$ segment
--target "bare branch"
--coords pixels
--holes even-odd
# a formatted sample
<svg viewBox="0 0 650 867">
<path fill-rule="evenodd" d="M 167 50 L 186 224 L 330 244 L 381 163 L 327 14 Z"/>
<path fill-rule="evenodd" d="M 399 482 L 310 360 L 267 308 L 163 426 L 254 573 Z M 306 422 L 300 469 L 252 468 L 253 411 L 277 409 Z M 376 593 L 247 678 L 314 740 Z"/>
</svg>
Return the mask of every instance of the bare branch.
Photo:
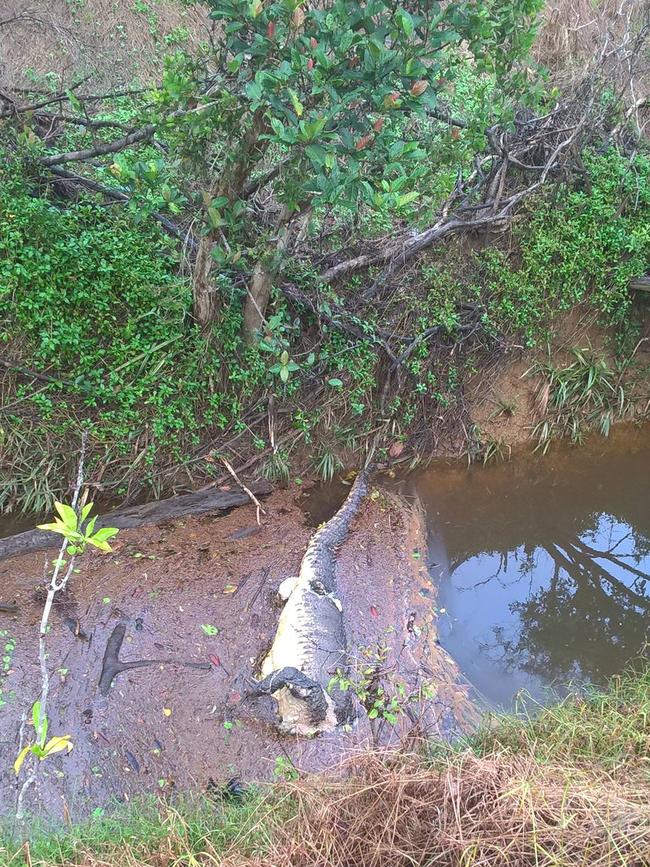
<svg viewBox="0 0 650 867">
<path fill-rule="evenodd" d="M 130 202 L 130 196 L 119 190 L 108 187 L 90 179 L 70 172 L 58 166 L 51 166 L 50 171 L 57 176 L 72 183 L 103 195 L 110 200 L 126 204 Z M 182 241 L 184 245 L 194 253 L 197 247 L 197 242 L 189 231 L 185 232 L 174 222 L 159 212 L 153 212 L 149 215 L 158 222 L 168 233 Z"/>
<path fill-rule="evenodd" d="M 98 156 L 119 152 L 132 145 L 152 138 L 157 128 L 155 124 L 148 124 L 128 134 L 122 138 L 109 143 L 100 143 L 90 148 L 43 157 L 38 161 L 47 168 L 67 162 L 88 160 Z"/>
<path fill-rule="evenodd" d="M 47 703 L 50 683 L 45 639 L 48 631 L 49 619 L 56 594 L 65 590 L 69 579 L 73 572 L 75 561 L 74 553 L 67 562 L 63 559 L 69 542 L 64 538 L 59 551 L 49 585 L 40 623 L 39 640 L 39 661 L 41 676 L 41 681 L 39 725 L 35 734 L 37 744 L 42 740 L 46 718 Z M 71 504 L 72 509 L 76 510 L 84 478 L 84 464 L 88 433 L 83 431 L 76 481 Z M 37 765 L 33 765 L 32 769 L 23 783 L 18 796 L 16 814 L 16 820 L 22 823 L 24 816 L 24 799 L 27 792 L 36 780 L 37 770 Z M 63 578 L 59 579 L 60 572 L 67 565 Z"/>
</svg>

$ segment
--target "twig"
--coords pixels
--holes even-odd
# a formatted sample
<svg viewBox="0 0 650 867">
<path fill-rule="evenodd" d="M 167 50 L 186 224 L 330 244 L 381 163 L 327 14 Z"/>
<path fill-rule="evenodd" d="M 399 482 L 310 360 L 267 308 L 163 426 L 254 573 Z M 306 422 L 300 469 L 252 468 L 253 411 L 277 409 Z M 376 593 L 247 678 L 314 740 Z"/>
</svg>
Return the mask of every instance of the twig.
<svg viewBox="0 0 650 867">
<path fill-rule="evenodd" d="M 248 487 L 242 483 L 234 469 L 225 457 L 221 457 L 222 462 L 229 473 L 235 481 L 244 491 L 256 506 L 256 517 L 258 526 L 261 524 L 260 519 L 260 512 L 265 515 L 266 513 L 260 502 Z"/>
<path fill-rule="evenodd" d="M 108 187 L 88 178 L 78 175 L 58 166 L 50 166 L 49 170 L 58 177 L 97 193 L 101 194 L 114 201 L 127 204 L 131 201 L 131 197 L 122 191 Z M 159 212 L 153 212 L 149 215 L 158 222 L 170 234 L 180 240 L 195 252 L 198 245 L 190 232 L 185 232 L 174 222 Z"/>
</svg>

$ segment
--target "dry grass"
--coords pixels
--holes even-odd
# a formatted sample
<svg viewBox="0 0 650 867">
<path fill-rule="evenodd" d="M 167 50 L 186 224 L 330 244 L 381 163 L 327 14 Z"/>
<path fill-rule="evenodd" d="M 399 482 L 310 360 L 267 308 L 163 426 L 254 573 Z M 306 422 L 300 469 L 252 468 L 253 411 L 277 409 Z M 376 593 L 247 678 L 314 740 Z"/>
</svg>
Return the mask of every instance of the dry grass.
<svg viewBox="0 0 650 867">
<path fill-rule="evenodd" d="M 643 25 L 650 21 L 650 0 L 548 0 L 541 16 L 541 24 L 534 48 L 535 58 L 550 71 L 554 82 L 563 87 L 582 79 L 593 60 L 617 46 L 630 44 Z M 629 56 L 627 69 L 619 71 L 609 83 L 613 89 L 626 84 L 625 103 L 641 134 L 645 133 L 650 117 L 648 102 L 650 95 L 650 56 L 646 47 L 642 57 Z"/>
<path fill-rule="evenodd" d="M 0 865 L 16 867 L 190 867 L 457 867 L 648 867 L 650 862 L 650 668 L 614 679 L 607 691 L 580 689 L 560 702 L 529 716 L 523 709 L 520 715 L 489 717 L 461 749 L 428 741 L 417 751 L 367 752 L 346 761 L 338 771 L 253 791 L 240 803 L 216 803 L 198 799 L 170 804 L 129 805 L 125 812 L 72 828 L 63 835 L 35 835 L 31 848 L 22 850 L 0 838 Z"/>
<path fill-rule="evenodd" d="M 419 757 L 369 755 L 355 762 L 348 778 L 338 784 L 320 781 L 294 785 L 294 796 L 298 804 L 298 816 L 281 830 L 272 849 L 261 859 L 232 858 L 228 867 L 354 867 L 423 867 L 427 865 L 510 867 L 523 865 L 581 867 L 618 864 L 633 867 L 650 864 L 650 786 L 647 776 L 623 783 L 607 775 L 596 775 L 587 770 L 537 762 L 531 755 L 513 755 L 503 752 L 480 758 L 468 751 L 441 767 L 427 767 Z"/>
<path fill-rule="evenodd" d="M 534 49 L 537 58 L 554 72 L 577 67 L 583 71 L 585 63 L 589 62 L 605 40 L 613 44 L 619 44 L 627 30 L 639 24 L 643 17 L 648 15 L 648 5 L 646 0 L 548 0 L 541 15 L 541 25 Z"/>
<path fill-rule="evenodd" d="M 198 4 L 186 4 L 178 0 L 1 0 L 0 9 L 0 85 L 26 87 L 43 85 L 42 78 L 58 87 L 66 86 L 84 75 L 92 76 L 84 91 L 97 92 L 138 82 L 147 83 L 159 77 L 165 52 L 174 48 L 166 43 L 165 38 L 186 28 L 188 37 L 186 44 L 190 48 L 207 39 L 210 25 L 206 8 Z"/>
</svg>

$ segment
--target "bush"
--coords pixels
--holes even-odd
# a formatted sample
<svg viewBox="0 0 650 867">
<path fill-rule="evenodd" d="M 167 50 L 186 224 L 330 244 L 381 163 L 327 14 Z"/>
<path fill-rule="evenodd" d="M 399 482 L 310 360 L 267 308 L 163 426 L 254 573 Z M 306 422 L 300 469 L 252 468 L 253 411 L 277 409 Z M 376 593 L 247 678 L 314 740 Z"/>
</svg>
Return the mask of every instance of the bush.
<svg viewBox="0 0 650 867">
<path fill-rule="evenodd" d="M 650 259 L 650 158 L 642 153 L 631 160 L 614 149 L 604 154 L 584 153 L 584 180 L 579 186 L 558 188 L 555 195 L 537 198 L 516 220 L 514 230 L 515 252 L 512 257 L 490 248 L 482 257 L 487 273 L 489 289 L 488 305 L 492 316 L 501 328 L 522 330 L 530 346 L 537 342 L 554 315 L 584 302 L 594 305 L 605 325 L 624 326 L 630 314 L 631 300 L 628 285 L 631 278 L 645 273 Z"/>
</svg>

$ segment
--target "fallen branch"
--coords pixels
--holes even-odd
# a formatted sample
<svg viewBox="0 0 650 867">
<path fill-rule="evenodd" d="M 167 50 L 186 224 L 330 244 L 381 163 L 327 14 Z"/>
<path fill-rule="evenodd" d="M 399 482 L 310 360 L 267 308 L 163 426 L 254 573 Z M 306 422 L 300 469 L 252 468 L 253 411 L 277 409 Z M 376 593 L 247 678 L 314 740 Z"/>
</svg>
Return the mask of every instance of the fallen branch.
<svg viewBox="0 0 650 867">
<path fill-rule="evenodd" d="M 108 526 L 120 529 L 128 529 L 149 524 L 155 524 L 181 517 L 223 511 L 249 503 L 250 499 L 248 495 L 239 491 L 222 491 L 211 488 L 205 490 L 114 511 L 98 517 L 95 527 L 99 529 Z M 53 541 L 52 534 L 46 531 L 32 530 L 2 539 L 0 539 L 0 560 L 29 552 L 46 549 L 52 547 Z M 271 493 L 272 487 L 269 482 L 261 481 L 250 486 L 251 491 L 259 497 Z"/>
<path fill-rule="evenodd" d="M 90 148 L 56 154 L 50 156 L 42 157 L 39 161 L 43 166 L 50 167 L 66 162 L 87 160 L 95 157 L 119 152 L 132 145 L 141 142 L 150 140 L 158 129 L 156 124 L 147 124 L 139 129 L 132 132 L 121 138 L 108 143 L 100 143 Z"/>
</svg>

